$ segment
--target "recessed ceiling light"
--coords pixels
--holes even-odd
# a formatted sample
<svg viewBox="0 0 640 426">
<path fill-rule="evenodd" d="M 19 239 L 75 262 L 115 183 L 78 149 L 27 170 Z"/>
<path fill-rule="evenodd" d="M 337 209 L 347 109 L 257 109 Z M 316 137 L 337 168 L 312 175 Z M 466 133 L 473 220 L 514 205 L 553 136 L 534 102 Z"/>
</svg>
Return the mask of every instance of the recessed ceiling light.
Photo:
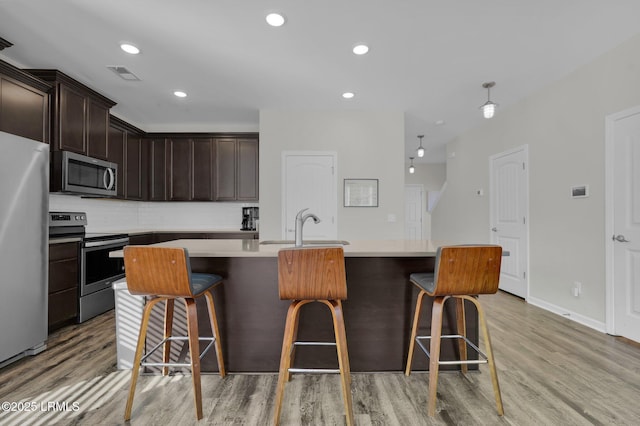
<svg viewBox="0 0 640 426">
<path fill-rule="evenodd" d="M 275 27 L 279 27 L 283 25 L 286 21 L 284 15 L 277 13 L 271 13 L 266 16 L 266 20 L 268 24 Z"/>
<path fill-rule="evenodd" d="M 140 53 L 140 49 L 135 46 L 131 44 L 125 43 L 124 43 L 120 45 L 121 49 L 127 53 L 135 55 Z"/>
<path fill-rule="evenodd" d="M 346 99 L 350 99 L 354 97 L 356 95 L 352 92 L 346 92 L 342 94 L 342 97 Z"/>
<path fill-rule="evenodd" d="M 363 44 L 358 44 L 353 47 L 353 53 L 357 55 L 363 55 L 369 52 L 369 48 L 367 45 Z"/>
<path fill-rule="evenodd" d="M 445 123 L 445 121 L 441 119 L 434 122 L 434 124 L 438 126 L 444 125 Z"/>
<path fill-rule="evenodd" d="M 174 94 L 176 97 L 183 98 L 187 97 L 187 94 L 185 92 L 181 91 L 174 91 Z"/>
</svg>

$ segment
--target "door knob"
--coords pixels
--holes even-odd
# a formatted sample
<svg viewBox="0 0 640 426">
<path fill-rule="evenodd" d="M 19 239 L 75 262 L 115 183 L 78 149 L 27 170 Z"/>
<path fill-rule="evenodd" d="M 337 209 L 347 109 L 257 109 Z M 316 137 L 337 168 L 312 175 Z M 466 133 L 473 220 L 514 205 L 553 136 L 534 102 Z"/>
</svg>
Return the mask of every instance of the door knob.
<svg viewBox="0 0 640 426">
<path fill-rule="evenodd" d="M 622 242 L 630 242 L 629 240 L 625 239 L 624 235 L 620 234 L 619 235 L 615 235 L 611 238 L 615 241 Z"/>
<path fill-rule="evenodd" d="M 491 227 L 491 231 L 496 232 L 498 231 L 497 227 L 493 227 L 492 229 Z"/>
</svg>

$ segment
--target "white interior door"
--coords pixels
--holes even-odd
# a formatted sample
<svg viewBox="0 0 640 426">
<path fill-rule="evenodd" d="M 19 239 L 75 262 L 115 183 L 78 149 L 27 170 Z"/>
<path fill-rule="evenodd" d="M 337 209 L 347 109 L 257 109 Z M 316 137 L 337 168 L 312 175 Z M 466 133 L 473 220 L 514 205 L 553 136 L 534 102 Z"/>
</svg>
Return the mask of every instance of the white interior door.
<svg viewBox="0 0 640 426">
<path fill-rule="evenodd" d="M 504 256 L 502 260 L 500 283 L 500 289 L 526 299 L 528 295 L 528 179 L 528 150 L 526 146 L 490 157 L 490 168 L 491 190 L 490 194 L 491 242 L 502 246 L 504 250 L 509 252 L 509 256 Z"/>
<path fill-rule="evenodd" d="M 423 196 L 424 194 L 423 185 L 415 184 L 407 184 L 405 187 L 405 239 L 412 240 L 419 240 L 423 239 L 423 227 L 424 205 Z"/>
<path fill-rule="evenodd" d="M 614 333 L 640 342 L 640 107 L 634 112 L 623 116 L 613 122 L 613 188 L 613 231 L 609 236 L 613 244 L 613 301 Z"/>
<path fill-rule="evenodd" d="M 323 152 L 283 152 L 282 227 L 282 238 L 291 240 L 295 238 L 295 216 L 298 211 L 305 208 L 309 208 L 308 213 L 313 213 L 320 218 L 321 222 L 317 224 L 310 220 L 304 226 L 304 239 L 310 239 L 333 240 L 337 239 L 337 187 L 336 154 Z"/>
</svg>

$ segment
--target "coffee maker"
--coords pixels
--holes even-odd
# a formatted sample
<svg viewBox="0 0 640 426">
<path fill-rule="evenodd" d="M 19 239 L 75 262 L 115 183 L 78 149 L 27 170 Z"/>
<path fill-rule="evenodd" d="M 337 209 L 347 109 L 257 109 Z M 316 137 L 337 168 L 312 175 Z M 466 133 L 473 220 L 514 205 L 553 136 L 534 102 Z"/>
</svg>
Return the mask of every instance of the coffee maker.
<svg viewBox="0 0 640 426">
<path fill-rule="evenodd" d="M 257 223 L 258 218 L 259 219 L 259 207 L 242 207 L 242 225 L 241 230 L 248 231 L 256 231 Z"/>
</svg>

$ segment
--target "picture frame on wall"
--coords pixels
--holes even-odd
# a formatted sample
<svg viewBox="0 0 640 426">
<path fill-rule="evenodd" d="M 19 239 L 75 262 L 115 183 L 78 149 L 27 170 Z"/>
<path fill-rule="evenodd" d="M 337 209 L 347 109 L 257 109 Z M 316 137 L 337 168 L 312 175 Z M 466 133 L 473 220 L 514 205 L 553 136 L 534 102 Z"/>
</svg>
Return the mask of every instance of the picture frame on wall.
<svg viewBox="0 0 640 426">
<path fill-rule="evenodd" d="M 344 179 L 344 186 L 343 190 L 344 198 L 344 207 L 378 207 L 378 188 L 379 184 L 378 179 Z"/>
</svg>

